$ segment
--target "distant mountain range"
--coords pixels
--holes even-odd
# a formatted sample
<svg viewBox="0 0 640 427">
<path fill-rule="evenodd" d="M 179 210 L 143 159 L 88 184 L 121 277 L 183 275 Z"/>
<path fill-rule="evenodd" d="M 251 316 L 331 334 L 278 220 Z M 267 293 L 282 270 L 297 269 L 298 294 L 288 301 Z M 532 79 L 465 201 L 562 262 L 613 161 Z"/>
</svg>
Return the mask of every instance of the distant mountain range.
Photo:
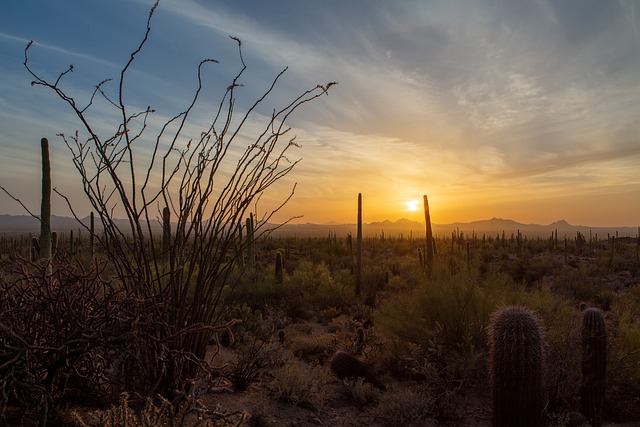
<svg viewBox="0 0 640 427">
<path fill-rule="evenodd" d="M 617 235 L 621 237 L 638 237 L 638 227 L 594 227 L 570 224 L 563 220 L 557 221 L 547 225 L 531 224 L 523 224 L 509 219 L 494 218 L 487 220 L 481 220 L 464 223 L 458 222 L 447 224 L 432 224 L 434 236 L 449 236 L 453 232 L 463 232 L 466 236 L 475 233 L 480 239 L 483 235 L 494 236 L 503 232 L 509 237 L 519 231 L 524 235 L 532 237 L 547 237 L 557 230 L 559 239 L 565 236 L 574 237 L 578 231 L 588 238 L 597 234 L 599 238 L 605 238 L 609 235 Z M 280 236 L 319 237 L 330 235 L 329 233 L 339 235 L 356 234 L 356 224 L 340 224 L 333 222 L 322 224 L 287 224 L 274 231 L 273 235 Z M 384 233 L 386 237 L 409 236 L 422 237 L 425 233 L 425 223 L 405 219 L 401 219 L 394 222 L 389 221 L 377 222 L 363 224 L 363 236 L 380 236 Z M 39 233 L 40 225 L 39 220 L 27 215 L 0 215 L 0 233 L 10 234 L 29 233 Z M 82 228 L 76 219 L 67 217 L 52 216 L 52 229 L 62 232 Z M 128 228 L 128 220 L 117 220 L 124 231 Z M 160 222 L 153 221 L 152 229 L 159 231 L 161 227 Z M 81 220 L 83 224 L 89 226 L 89 216 Z M 96 230 L 102 229 L 97 218 L 96 218 Z"/>
<path fill-rule="evenodd" d="M 547 237 L 557 230 L 559 239 L 565 236 L 574 237 L 578 231 L 588 238 L 597 234 L 599 238 L 606 238 L 608 234 L 614 236 L 617 232 L 619 237 L 636 237 L 638 233 L 638 227 L 594 227 L 578 225 L 572 225 L 563 220 L 557 221 L 547 225 L 531 224 L 523 224 L 509 219 L 493 218 L 492 219 L 475 221 L 465 223 L 457 222 L 446 224 L 432 224 L 433 232 L 435 236 L 450 236 L 452 232 L 461 232 L 468 236 L 474 233 L 481 239 L 483 234 L 487 236 L 505 233 L 509 237 L 519 231 L 524 235 L 532 237 Z M 405 219 L 401 219 L 394 222 L 386 221 L 363 224 L 363 236 L 381 236 L 396 237 L 401 234 L 406 237 L 410 235 L 423 237 L 426 231 L 424 223 Z M 288 224 L 279 229 L 276 234 L 307 236 L 328 236 L 329 232 L 344 235 L 351 232 L 355 237 L 356 229 L 356 224 L 309 224 Z"/>
</svg>

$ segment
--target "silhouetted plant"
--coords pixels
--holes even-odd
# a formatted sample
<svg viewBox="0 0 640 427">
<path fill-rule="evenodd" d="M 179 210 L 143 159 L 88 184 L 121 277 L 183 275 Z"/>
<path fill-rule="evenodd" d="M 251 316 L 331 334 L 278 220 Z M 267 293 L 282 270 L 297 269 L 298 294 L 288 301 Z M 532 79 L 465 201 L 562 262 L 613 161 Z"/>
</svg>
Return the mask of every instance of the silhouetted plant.
<svg viewBox="0 0 640 427">
<path fill-rule="evenodd" d="M 162 256 L 163 262 L 166 266 L 170 260 L 171 236 L 171 232 L 170 211 L 169 207 L 164 206 L 163 211 L 163 223 L 162 246 Z"/>
<path fill-rule="evenodd" d="M 431 275 L 433 267 L 434 252 L 433 237 L 428 199 L 427 195 L 423 195 L 423 199 L 425 218 L 426 227 L 425 252 L 425 270 L 428 275 Z"/>
<path fill-rule="evenodd" d="M 21 404 L 38 418 L 42 425 L 57 418 L 60 402 L 79 395 L 85 403 L 93 399 L 108 401 L 120 381 L 114 377 L 113 360 L 107 354 L 124 354 L 127 346 L 135 342 L 135 337 L 130 334 L 133 317 L 123 307 L 127 302 L 128 296 L 114 283 L 99 278 L 106 265 L 97 265 L 86 271 L 70 263 L 63 257 L 51 261 L 53 268 L 22 259 L 12 281 L 0 276 L 0 421 L 7 403 Z"/>
<path fill-rule="evenodd" d="M 355 291 L 356 295 L 360 295 L 362 287 L 362 195 L 360 192 L 358 195 L 357 222 L 357 229 L 356 252 L 356 280 Z"/>
<path fill-rule="evenodd" d="M 40 257 L 46 261 L 51 260 L 51 171 L 49 151 L 49 141 L 45 138 L 41 138 L 42 164 L 42 194 L 41 199 L 40 228 Z"/>
<path fill-rule="evenodd" d="M 283 279 L 283 271 L 284 265 L 282 252 L 278 251 L 276 252 L 275 261 L 275 282 L 278 283 L 282 283 Z"/>
<path fill-rule="evenodd" d="M 524 307 L 511 307 L 500 309 L 492 315 L 488 331 L 489 354 L 488 361 L 489 377 L 493 407 L 493 426 L 498 427 L 527 426 L 536 427 L 544 425 L 543 411 L 545 403 L 543 383 L 545 371 L 544 335 L 539 320 L 534 313 Z"/>
<path fill-rule="evenodd" d="M 128 75 L 151 34 L 151 22 L 157 7 L 157 2 L 150 11 L 144 36 L 120 72 L 116 96 L 112 97 L 104 88 L 110 78 L 97 84 L 88 102 L 83 105 L 63 90 L 59 84 L 74 70 L 72 65 L 51 82 L 33 69 L 29 61 L 30 42 L 25 49 L 24 66 L 33 79 L 32 85 L 52 90 L 79 119 L 85 134 L 60 135 L 69 149 L 87 198 L 102 224 L 104 232 L 95 236 L 113 267 L 120 287 L 126 292 L 136 296 L 138 302 L 129 308 L 149 323 L 137 323 L 139 352 L 130 356 L 137 360 L 138 381 L 128 384 L 143 395 L 163 394 L 178 397 L 185 394 L 191 380 L 201 368 L 207 345 L 219 330 L 221 293 L 232 277 L 238 252 L 234 250 L 234 227 L 263 193 L 292 170 L 299 161 L 288 159 L 289 152 L 298 147 L 286 124 L 289 117 L 301 106 L 327 93 L 332 83 L 316 86 L 295 96 L 281 108 L 274 108 L 272 113 L 260 126 L 253 142 L 246 144 L 247 124 L 259 118 L 256 111 L 263 106 L 287 69 L 279 73 L 265 92 L 243 112 L 235 108 L 237 93 L 245 84 L 242 79 L 246 69 L 240 39 L 232 38 L 237 44 L 241 68 L 223 93 L 211 123 L 194 141 L 185 136 L 192 123 L 192 112 L 200 104 L 203 67 L 219 62 L 213 59 L 202 59 L 197 68 L 197 87 L 186 108 L 165 122 L 154 137 L 146 139 L 149 118 L 156 111 L 150 107 L 138 110 L 125 104 Z M 162 250 L 149 244 L 160 201 L 176 213 L 170 268 L 164 270 Z M 121 119 L 111 124 L 111 131 L 99 131 L 90 114 L 99 99 Z M 267 232 L 264 226 L 281 205 L 261 216 L 252 227 L 252 240 Z M 66 200 L 74 216 L 78 219 L 70 202 L 62 193 L 56 192 Z M 126 227 L 116 220 L 116 213 L 126 219 Z M 293 194 L 293 190 L 283 197 L 283 205 Z M 227 164 L 234 165 L 230 171 L 223 168 Z M 142 140 L 153 141 L 150 148 Z"/>
<path fill-rule="evenodd" d="M 602 427 L 605 398 L 606 362 L 607 340 L 606 325 L 602 311 L 597 308 L 587 308 L 583 313 L 581 326 L 582 348 L 582 377 L 581 397 L 582 411 L 593 427 Z"/>
</svg>

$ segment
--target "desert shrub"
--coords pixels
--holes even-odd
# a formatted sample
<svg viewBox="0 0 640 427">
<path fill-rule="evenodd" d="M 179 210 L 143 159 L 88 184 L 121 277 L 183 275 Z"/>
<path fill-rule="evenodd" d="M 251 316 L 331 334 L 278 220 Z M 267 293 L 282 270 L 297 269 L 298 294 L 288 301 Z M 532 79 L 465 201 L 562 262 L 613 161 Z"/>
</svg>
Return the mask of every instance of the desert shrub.
<svg viewBox="0 0 640 427">
<path fill-rule="evenodd" d="M 148 397 L 143 407 L 138 410 L 130 407 L 128 394 L 126 392 L 121 395 L 119 403 L 106 410 L 98 410 L 89 415 L 72 411 L 71 416 L 72 425 L 79 427 L 118 427 L 122 426 L 135 427 L 170 427 L 180 425 L 217 426 L 233 426 L 242 425 L 248 418 L 247 414 L 240 411 L 225 413 L 216 409 L 205 408 L 200 405 L 190 405 L 189 398 L 176 408 L 166 398 L 158 397 L 155 401 Z"/>
<path fill-rule="evenodd" d="M 335 350 L 335 345 L 334 338 L 329 334 L 325 334 L 319 335 L 310 333 L 300 333 L 293 329 L 287 329 L 285 332 L 287 336 L 287 341 L 288 347 L 296 357 L 309 363 L 321 363 L 328 359 Z"/>
<path fill-rule="evenodd" d="M 361 410 L 366 406 L 374 402 L 378 394 L 373 385 L 360 377 L 356 379 L 347 379 L 343 380 L 347 393 L 354 404 Z"/>
<path fill-rule="evenodd" d="M 581 266 L 577 268 L 568 266 L 564 266 L 556 270 L 553 279 L 553 287 L 559 294 L 563 295 L 567 298 L 571 298 L 575 301 L 593 301 L 600 290 L 599 288 L 597 276 L 592 276 L 586 266 Z"/>
<path fill-rule="evenodd" d="M 321 310 L 317 313 L 318 318 L 318 322 L 327 325 L 334 319 L 339 316 L 343 314 L 341 311 L 334 307 L 328 307 Z"/>
<path fill-rule="evenodd" d="M 453 360 L 463 354 L 474 353 L 481 350 L 485 345 L 483 329 L 495 304 L 486 291 L 478 286 L 472 277 L 464 273 L 453 275 L 441 274 L 429 280 L 423 278 L 423 283 L 413 291 L 393 296 L 383 304 L 375 315 L 375 322 L 380 331 L 391 338 L 416 344 L 426 351 L 442 355 L 441 363 L 447 366 L 447 359 Z"/>
<path fill-rule="evenodd" d="M 226 288 L 223 297 L 224 302 L 226 306 L 240 306 L 245 305 L 253 309 L 260 308 L 266 306 L 278 306 L 284 298 L 285 292 L 283 285 L 275 282 L 273 266 L 264 270 L 246 271 L 243 273 L 237 272 L 239 277 L 235 280 L 236 286 Z"/>
<path fill-rule="evenodd" d="M 640 415 L 636 402 L 640 392 L 640 284 L 629 289 L 628 293 L 618 295 L 612 305 L 612 310 L 607 317 L 612 317 L 611 336 L 611 344 L 609 348 L 607 372 L 607 405 L 606 416 L 621 421 L 637 420 Z"/>
<path fill-rule="evenodd" d="M 435 402 L 433 397 L 424 393 L 417 392 L 407 387 L 395 387 L 388 390 L 380 397 L 379 402 L 374 412 L 377 419 L 381 420 L 383 426 L 393 427 L 400 426 L 421 426 L 433 424 L 437 424 L 432 413 Z"/>
<path fill-rule="evenodd" d="M 313 264 L 306 261 L 302 261 L 290 277 L 286 279 L 284 284 L 286 297 L 284 302 L 286 311 L 291 314 L 306 315 L 305 311 L 310 312 L 314 312 L 331 307 L 341 310 L 346 309 L 354 300 L 354 295 L 353 290 L 341 283 L 334 280 L 325 264 Z"/>
<path fill-rule="evenodd" d="M 390 292 L 394 292 L 394 293 L 406 291 L 410 289 L 410 285 L 405 278 L 400 275 L 390 277 L 387 288 Z"/>
<path fill-rule="evenodd" d="M 255 335 L 251 340 L 241 345 L 236 349 L 237 359 L 232 365 L 230 376 L 236 390 L 240 391 L 244 391 L 253 383 L 259 380 L 261 375 L 267 368 L 271 366 L 279 349 L 278 345 L 270 341 L 265 340 Z"/>
<path fill-rule="evenodd" d="M 289 362 L 274 371 L 274 377 L 269 387 L 273 395 L 278 399 L 293 405 L 298 405 L 303 403 L 310 404 L 316 408 L 324 405 L 326 399 L 324 387 L 328 382 L 330 378 L 326 370 L 319 366 L 304 366 L 296 360 L 290 360 Z"/>
<path fill-rule="evenodd" d="M 265 305 L 262 309 L 253 309 L 246 304 L 225 307 L 223 315 L 227 322 L 231 321 L 235 321 L 234 325 L 229 328 L 230 332 L 232 333 L 234 342 L 241 343 L 252 340 L 256 336 L 267 342 L 277 328 L 278 319 L 276 311 Z"/>
<path fill-rule="evenodd" d="M 114 354 L 126 353 L 132 339 L 131 323 L 133 319 L 126 309 L 128 298 L 115 284 L 100 278 L 100 265 L 87 271 L 71 264 L 65 258 L 57 258 L 49 270 L 45 265 L 22 262 L 12 280 L 0 278 L 0 421 L 7 404 L 23 404 L 27 413 L 40 419 L 41 424 L 56 419 L 60 403 L 75 396 L 87 401 L 108 401 L 118 395 L 121 382 L 114 369 Z"/>
</svg>

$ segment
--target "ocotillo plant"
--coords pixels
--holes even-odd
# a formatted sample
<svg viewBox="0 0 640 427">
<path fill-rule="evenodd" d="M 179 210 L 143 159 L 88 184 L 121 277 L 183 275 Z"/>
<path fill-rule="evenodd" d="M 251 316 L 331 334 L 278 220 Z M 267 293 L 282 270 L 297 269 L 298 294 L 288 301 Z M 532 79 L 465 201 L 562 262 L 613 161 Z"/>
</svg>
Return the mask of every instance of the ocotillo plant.
<svg viewBox="0 0 640 427">
<path fill-rule="evenodd" d="M 357 296 L 361 293 L 362 281 L 362 195 L 360 192 L 358 195 L 357 228 L 356 254 L 356 285 L 355 292 Z"/>
<path fill-rule="evenodd" d="M 591 426 L 596 427 L 602 426 L 605 395 L 606 361 L 607 340 L 606 325 L 602 311 L 596 308 L 587 308 L 583 313 L 581 328 L 582 350 L 582 376 L 581 399 L 582 412 L 589 419 Z"/>
<path fill-rule="evenodd" d="M 49 144 L 47 138 L 41 138 L 42 162 L 42 187 L 41 204 L 40 223 L 41 227 L 40 236 L 40 257 L 47 260 L 51 258 L 51 174 L 51 170 L 49 152 Z"/>
<path fill-rule="evenodd" d="M 431 222 L 430 217 L 430 213 L 427 195 L 424 195 L 423 198 L 425 217 L 426 229 L 426 238 L 425 245 L 426 243 L 425 260 L 425 269 L 428 275 L 432 273 L 434 253 L 433 252 L 433 236 Z"/>
<path fill-rule="evenodd" d="M 276 251 L 275 260 L 275 282 L 278 283 L 282 283 L 283 279 L 283 268 L 284 264 L 282 252 L 278 251 Z"/>
<path fill-rule="evenodd" d="M 171 233 L 170 212 L 169 207 L 164 206 L 163 211 L 163 224 L 162 247 L 162 259 L 164 264 L 166 265 L 169 263 L 170 257 Z"/>
<path fill-rule="evenodd" d="M 545 367 L 544 335 L 540 321 L 532 311 L 522 307 L 507 307 L 497 311 L 492 314 L 488 330 L 489 354 L 488 366 L 493 408 L 493 427 L 535 427 L 542 426 L 544 421 L 543 410 L 545 405 L 543 382 Z"/>
</svg>

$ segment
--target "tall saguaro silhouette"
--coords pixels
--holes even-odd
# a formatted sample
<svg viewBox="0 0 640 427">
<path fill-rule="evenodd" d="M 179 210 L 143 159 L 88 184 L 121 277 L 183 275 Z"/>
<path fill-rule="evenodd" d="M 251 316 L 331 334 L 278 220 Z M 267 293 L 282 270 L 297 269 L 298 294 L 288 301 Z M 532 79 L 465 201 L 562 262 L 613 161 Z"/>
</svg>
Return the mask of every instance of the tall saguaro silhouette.
<svg viewBox="0 0 640 427">
<path fill-rule="evenodd" d="M 40 223 L 41 227 L 40 236 L 40 255 L 41 259 L 50 260 L 52 251 L 51 236 L 51 170 L 49 152 L 49 144 L 47 138 L 41 138 L 42 162 L 42 191 L 41 200 Z"/>
<path fill-rule="evenodd" d="M 356 250 L 357 254 L 356 269 L 356 287 L 355 291 L 357 296 L 361 293 L 362 279 L 362 195 L 360 192 L 358 195 L 358 202 L 357 225 L 357 239 Z"/>
<path fill-rule="evenodd" d="M 425 219 L 426 225 L 426 230 L 425 265 L 425 269 L 427 274 L 431 274 L 433 266 L 434 251 L 433 248 L 433 236 L 430 215 L 428 200 L 427 194 L 423 196 L 424 204 Z"/>
</svg>

